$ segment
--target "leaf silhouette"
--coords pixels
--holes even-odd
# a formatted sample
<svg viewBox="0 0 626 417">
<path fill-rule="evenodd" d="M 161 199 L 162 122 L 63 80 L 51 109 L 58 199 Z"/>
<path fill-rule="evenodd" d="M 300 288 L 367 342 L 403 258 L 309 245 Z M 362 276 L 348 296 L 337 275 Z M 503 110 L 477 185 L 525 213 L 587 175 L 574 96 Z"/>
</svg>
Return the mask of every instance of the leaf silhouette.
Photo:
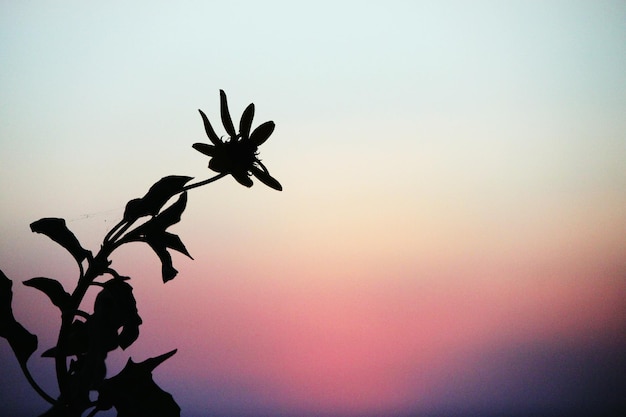
<svg viewBox="0 0 626 417">
<path fill-rule="evenodd" d="M 88 326 L 86 322 L 78 320 L 74 320 L 71 325 L 68 340 L 62 355 L 66 357 L 75 355 L 78 356 L 87 352 L 89 345 L 89 339 Z M 55 358 L 57 355 L 57 348 L 56 346 L 44 351 L 41 355 L 42 357 Z"/>
<path fill-rule="evenodd" d="M 175 354 L 176 350 L 167 353 L 154 358 L 150 358 L 140 363 L 136 363 L 129 359 L 120 373 L 113 377 L 103 381 L 99 390 L 99 395 L 96 409 L 105 410 L 115 407 L 118 417 L 141 417 L 145 416 L 156 417 L 180 417 L 180 408 L 171 395 L 159 387 L 152 378 L 152 371 L 164 361 Z"/>
<path fill-rule="evenodd" d="M 169 247 L 185 254 L 191 258 L 179 237 L 175 235 L 165 232 L 162 233 L 148 234 L 145 238 L 150 247 L 152 248 L 159 258 L 162 264 L 162 278 L 164 283 L 173 279 L 177 275 L 178 271 L 173 266 L 172 259 L 167 249 Z M 179 243 L 183 248 L 175 248 L 170 245 L 178 245 Z"/>
<path fill-rule="evenodd" d="M 145 238 L 150 247 L 152 248 L 159 258 L 162 264 L 162 278 L 164 283 L 174 278 L 178 272 L 173 266 L 171 256 L 167 250 L 169 248 L 184 254 L 190 258 L 193 259 L 178 236 L 164 231 L 163 233 L 147 234 Z"/>
<path fill-rule="evenodd" d="M 64 219 L 58 218 L 43 218 L 30 224 L 32 232 L 44 234 L 65 248 L 76 260 L 79 264 L 87 257 L 91 255 L 90 251 L 83 248 L 76 237 L 67 227 Z"/>
<path fill-rule="evenodd" d="M 163 232 L 168 227 L 179 222 L 182 214 L 185 209 L 187 201 L 187 193 L 183 192 L 176 202 L 148 221 L 127 234 L 127 238 L 134 240 L 138 237 L 157 232 Z"/>
<path fill-rule="evenodd" d="M 177 251 L 187 256 L 191 259 L 194 259 L 189 253 L 178 235 L 173 234 L 166 232 L 160 237 L 160 242 L 166 247 Z"/>
<path fill-rule="evenodd" d="M 128 202 L 124 214 L 124 220 L 129 221 L 133 221 L 141 217 L 148 215 L 156 215 L 170 198 L 182 191 L 186 183 L 192 179 L 192 177 L 182 176 L 168 176 L 161 179 L 151 186 L 145 196 L 139 199 L 134 199 Z"/>
<path fill-rule="evenodd" d="M 63 311 L 70 307 L 71 299 L 70 294 L 66 292 L 60 282 L 50 278 L 40 277 L 36 277 L 23 282 L 24 285 L 38 289 L 48 296 L 54 305 L 58 307 Z"/>
<path fill-rule="evenodd" d="M 175 277 L 178 272 L 173 266 L 171 256 L 167 250 L 169 248 L 180 252 L 193 259 L 180 239 L 177 235 L 166 232 L 168 227 L 180 221 L 181 216 L 186 206 L 187 200 L 187 193 L 184 191 L 176 202 L 159 214 L 134 230 L 128 233 L 127 238 L 132 241 L 145 241 L 152 248 L 159 258 L 162 264 L 162 276 L 163 282 L 169 281 Z"/>
<path fill-rule="evenodd" d="M 139 334 L 139 325 L 143 322 L 137 311 L 136 301 L 133 295 L 131 286 L 125 281 L 118 279 L 112 279 L 104 283 L 103 288 L 96 297 L 94 305 L 94 312 L 87 322 L 90 334 L 90 346 L 95 345 L 103 347 L 108 351 L 113 350 L 119 346 L 126 350 L 137 338 Z M 121 333 L 117 333 L 121 327 Z"/>
<path fill-rule="evenodd" d="M 0 269 L 0 336 L 7 339 L 20 364 L 24 366 L 31 355 L 36 351 L 38 343 L 37 337 L 29 332 L 19 323 L 15 319 L 12 310 L 12 282 Z"/>
</svg>

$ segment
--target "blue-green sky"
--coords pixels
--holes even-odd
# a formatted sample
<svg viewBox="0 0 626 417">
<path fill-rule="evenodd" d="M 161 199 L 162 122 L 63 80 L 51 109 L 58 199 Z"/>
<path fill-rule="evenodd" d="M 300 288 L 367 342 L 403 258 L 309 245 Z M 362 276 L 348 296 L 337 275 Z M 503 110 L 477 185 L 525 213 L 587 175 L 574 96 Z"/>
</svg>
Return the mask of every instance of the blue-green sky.
<svg viewBox="0 0 626 417">
<path fill-rule="evenodd" d="M 219 89 L 225 89 L 235 118 L 252 101 L 256 106 L 255 124 L 275 120 L 277 129 L 260 151 L 264 163 L 285 188 L 280 194 L 258 183 L 248 190 L 229 178 L 190 193 L 188 208 L 177 230 L 195 260 L 175 258 L 180 277 L 166 285 L 160 284 L 158 258 L 143 248 L 125 248 L 114 261 L 120 271 L 132 277 L 144 326 L 137 346 L 113 356 L 110 372 L 115 373 L 130 354 L 137 361 L 178 347 L 178 353 L 155 372 L 157 380 L 178 400 L 184 415 L 348 415 L 549 410 L 599 407 L 626 395 L 618 352 L 626 346 L 626 255 L 626 4 L 622 1 L 337 1 L 3 2 L 0 6 L 0 267 L 14 282 L 16 317 L 40 337 L 40 352 L 54 343 L 55 310 L 41 294 L 18 283 L 35 276 L 52 276 L 71 288 L 76 272 L 61 250 L 43 236 L 31 234 L 28 225 L 41 217 L 64 217 L 84 245 L 96 251 L 105 233 L 118 221 L 128 200 L 142 195 L 155 180 L 170 174 L 209 177 L 206 158 L 191 148 L 192 143 L 206 141 L 198 107 L 219 127 Z M 0 410 L 30 416 L 47 406 L 30 393 L 6 343 L 1 343 Z M 52 394 L 55 388 L 49 362 L 33 358 L 34 374 Z"/>
</svg>

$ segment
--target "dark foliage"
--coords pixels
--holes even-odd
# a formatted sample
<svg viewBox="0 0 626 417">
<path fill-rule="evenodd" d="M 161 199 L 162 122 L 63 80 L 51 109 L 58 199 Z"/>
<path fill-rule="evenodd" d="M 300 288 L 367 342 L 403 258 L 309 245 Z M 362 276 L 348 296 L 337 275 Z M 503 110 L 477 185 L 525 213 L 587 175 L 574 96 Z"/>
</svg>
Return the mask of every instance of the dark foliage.
<svg viewBox="0 0 626 417">
<path fill-rule="evenodd" d="M 42 357 L 53 358 L 60 392 L 59 398 L 53 398 L 43 391 L 31 376 L 27 366 L 28 360 L 38 347 L 37 337 L 24 328 L 14 317 L 12 306 L 12 281 L 0 270 L 0 336 L 7 339 L 30 384 L 52 407 L 42 415 L 49 417 L 79 417 L 87 412 L 90 417 L 102 410 L 115 408 L 119 417 L 180 417 L 180 408 L 171 395 L 159 387 L 152 378 L 152 373 L 157 366 L 174 355 L 174 351 L 136 363 L 130 359 L 123 370 L 115 376 L 107 378 L 106 360 L 108 353 L 119 348 L 126 349 L 137 340 L 142 322 L 129 278 L 119 274 L 109 258 L 115 250 L 126 243 L 143 242 L 151 247 L 161 262 L 163 282 L 168 282 L 177 276 L 178 271 L 174 268 L 170 249 L 192 258 L 179 236 L 168 231 L 169 227 L 179 222 L 186 207 L 188 198 L 187 191 L 210 183 L 230 174 L 240 183 L 248 187 L 252 185 L 251 174 L 273 189 L 282 190 L 282 186 L 269 173 L 258 157 L 258 146 L 265 142 L 274 130 L 274 122 L 265 122 L 250 133 L 255 106 L 251 103 L 242 114 L 238 134 L 232 121 L 224 92 L 220 90 L 221 120 L 229 136 L 224 142 L 216 135 L 206 115 L 200 110 L 206 132 L 213 145 L 197 143 L 192 146 L 211 158 L 209 165 L 218 175 L 188 186 L 193 177 L 173 175 L 164 177 L 152 185 L 143 197 L 130 200 L 126 205 L 122 220 L 107 233 L 96 256 L 83 247 L 62 218 L 44 218 L 30 224 L 32 232 L 44 234 L 67 250 L 78 264 L 79 272 L 75 287 L 70 294 L 58 280 L 46 277 L 35 277 L 22 282 L 27 286 L 41 291 L 61 312 L 61 324 L 56 345 L 43 352 Z M 80 308 L 88 288 L 99 288 L 91 314 Z M 168 206 L 168 202 L 178 195 L 177 199 Z"/>
</svg>

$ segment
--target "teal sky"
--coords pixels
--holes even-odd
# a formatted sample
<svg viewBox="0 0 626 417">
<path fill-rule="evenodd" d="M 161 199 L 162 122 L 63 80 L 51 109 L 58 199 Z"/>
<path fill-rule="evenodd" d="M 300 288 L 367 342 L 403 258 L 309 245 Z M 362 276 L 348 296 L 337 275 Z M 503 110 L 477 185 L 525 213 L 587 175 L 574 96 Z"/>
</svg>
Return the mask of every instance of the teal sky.
<svg viewBox="0 0 626 417">
<path fill-rule="evenodd" d="M 354 415 L 481 410 L 565 409 L 611 402 L 610 394 L 575 389 L 563 381 L 584 381 L 611 368 L 601 361 L 624 346 L 626 281 L 626 4 L 622 1 L 357 1 L 107 2 L 3 2 L 0 6 L 0 217 L 0 267 L 14 282 L 16 317 L 40 336 L 41 350 L 54 340 L 46 316 L 56 320 L 44 297 L 18 283 L 35 276 L 54 276 L 71 288 L 75 268 L 52 242 L 30 232 L 28 224 L 42 217 L 64 217 L 84 245 L 96 251 L 106 231 L 120 219 L 126 202 L 167 174 L 209 177 L 206 158 L 191 148 L 192 142 L 206 142 L 198 107 L 219 127 L 219 89 L 226 91 L 234 118 L 252 101 L 256 106 L 255 124 L 275 120 L 276 132 L 260 149 L 260 157 L 285 189 L 280 194 L 257 182 L 249 191 L 229 178 L 191 193 L 184 219 L 176 229 L 196 260 L 174 258 L 181 276 L 164 286 L 158 280 L 158 259 L 142 248 L 126 249 L 115 262 L 134 279 L 143 324 L 140 346 L 114 357 L 111 372 L 130 355 L 139 360 L 179 347 L 179 353 L 163 365 L 159 383 L 179 400 L 184 416 L 280 413 L 284 415 Z M 22 394 L 28 390 L 6 344 L 0 344 L 2 364 L 15 367 L 0 377 L 0 403 L 15 415 L 42 412 L 46 405 Z M 55 391 L 46 362 L 36 358 L 36 373 Z M 607 377 L 614 392 L 624 393 L 624 386 Z M 565 357 L 562 368 L 547 358 Z M 541 393 L 557 392 L 560 401 Z"/>
</svg>

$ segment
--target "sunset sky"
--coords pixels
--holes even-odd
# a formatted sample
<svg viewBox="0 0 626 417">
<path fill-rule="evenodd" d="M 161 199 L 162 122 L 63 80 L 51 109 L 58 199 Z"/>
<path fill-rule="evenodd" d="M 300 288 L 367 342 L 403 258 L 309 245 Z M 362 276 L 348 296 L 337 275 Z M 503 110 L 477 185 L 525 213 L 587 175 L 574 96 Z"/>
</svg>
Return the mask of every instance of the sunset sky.
<svg viewBox="0 0 626 417">
<path fill-rule="evenodd" d="M 55 343 L 60 317 L 45 295 L 20 283 L 38 275 L 58 279 L 70 291 L 79 273 L 72 258 L 48 237 L 30 232 L 29 224 L 43 217 L 63 217 L 85 247 L 96 252 L 105 234 L 121 219 L 126 202 L 143 195 L 156 180 L 170 174 L 209 178 L 208 159 L 190 146 L 207 140 L 197 108 L 205 111 L 220 135 L 219 89 L 225 90 L 235 119 L 251 101 L 257 105 L 254 126 L 273 119 L 277 130 L 260 149 L 260 158 L 285 189 L 279 193 L 258 182 L 248 190 L 230 177 L 191 191 L 182 221 L 171 229 L 181 237 L 194 260 L 175 254 L 176 280 L 162 284 L 159 260 L 147 246 L 125 245 L 112 256 L 114 268 L 130 277 L 143 323 L 138 341 L 128 349 L 110 354 L 109 377 L 118 373 L 130 355 L 137 362 L 177 348 L 178 353 L 154 371 L 157 383 L 176 398 L 184 417 L 321 417 L 517 415 L 626 410 L 626 13 L 624 1 L 330 1 L 268 1 L 2 2 L 0 9 L 0 269 L 14 281 L 14 316 L 40 340 L 29 366 L 46 391 L 56 396 L 53 360 L 38 357 Z M 0 414 L 19 417 L 41 414 L 48 405 L 30 389 L 6 341 L 0 339 Z"/>
</svg>

